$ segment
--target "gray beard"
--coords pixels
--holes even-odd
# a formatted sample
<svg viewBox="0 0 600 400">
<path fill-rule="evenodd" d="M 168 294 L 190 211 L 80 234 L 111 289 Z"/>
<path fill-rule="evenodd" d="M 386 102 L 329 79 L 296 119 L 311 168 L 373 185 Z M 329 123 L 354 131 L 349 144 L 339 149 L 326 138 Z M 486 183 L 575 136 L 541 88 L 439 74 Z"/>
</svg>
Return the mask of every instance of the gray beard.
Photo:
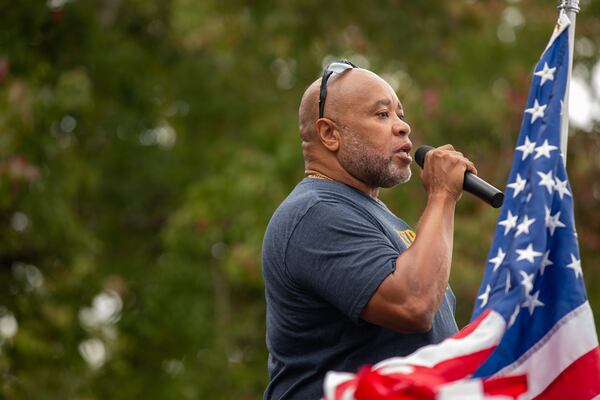
<svg viewBox="0 0 600 400">
<path fill-rule="evenodd" d="M 395 163 L 392 156 L 386 157 L 369 148 L 361 138 L 354 132 L 344 127 L 343 131 L 346 141 L 343 148 L 340 148 L 338 155 L 340 163 L 349 174 L 370 186 L 370 187 L 389 188 L 399 184 L 407 182 L 411 176 L 411 171 L 410 167 L 402 168 Z"/>
</svg>

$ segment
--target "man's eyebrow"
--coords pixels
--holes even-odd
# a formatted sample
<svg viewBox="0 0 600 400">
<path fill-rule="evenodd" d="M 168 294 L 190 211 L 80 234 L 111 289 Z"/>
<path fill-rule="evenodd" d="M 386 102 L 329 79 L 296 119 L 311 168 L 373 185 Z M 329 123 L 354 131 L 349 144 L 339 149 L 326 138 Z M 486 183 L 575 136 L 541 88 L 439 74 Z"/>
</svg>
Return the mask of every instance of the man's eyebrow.
<svg viewBox="0 0 600 400">
<path fill-rule="evenodd" d="M 382 98 L 384 99 L 380 99 L 373 103 L 374 104 L 370 107 L 370 111 L 376 111 L 379 107 L 384 106 L 389 106 L 391 105 L 391 101 L 386 98 Z M 403 107 L 401 103 L 398 103 L 398 107 L 401 112 L 404 112 Z"/>
<path fill-rule="evenodd" d="M 370 108 L 371 111 L 375 111 L 378 108 L 382 106 L 388 106 L 392 103 L 391 102 L 389 99 L 385 98 L 384 99 L 380 99 L 373 103 L 373 104 Z"/>
</svg>

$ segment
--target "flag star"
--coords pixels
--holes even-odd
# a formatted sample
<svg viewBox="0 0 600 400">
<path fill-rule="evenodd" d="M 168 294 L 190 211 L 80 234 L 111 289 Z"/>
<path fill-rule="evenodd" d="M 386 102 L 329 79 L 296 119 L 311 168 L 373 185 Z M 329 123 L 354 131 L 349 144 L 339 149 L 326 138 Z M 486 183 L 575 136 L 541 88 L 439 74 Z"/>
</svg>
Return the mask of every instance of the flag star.
<svg viewBox="0 0 600 400">
<path fill-rule="evenodd" d="M 527 182 L 527 180 L 521 178 L 519 173 L 517 173 L 516 179 L 514 183 L 509 183 L 506 187 L 511 188 L 514 190 L 513 197 L 514 198 L 522 191 L 523 191 Z"/>
<path fill-rule="evenodd" d="M 495 272 L 499 268 L 503 261 L 505 257 L 506 253 L 504 253 L 502 249 L 498 249 L 497 255 L 495 257 L 490 259 L 489 262 L 494 264 L 493 272 L 494 271 Z"/>
<path fill-rule="evenodd" d="M 564 114 L 564 109 L 563 111 L 564 105 L 564 101 L 562 100 L 560 100 L 561 109 L 560 114 L 560 116 L 563 116 Z"/>
<path fill-rule="evenodd" d="M 536 142 L 531 142 L 527 136 L 525 138 L 525 142 L 524 144 L 517 147 L 516 146 L 516 150 L 521 151 L 523 152 L 521 160 L 525 160 L 528 156 L 534 152 L 535 148 Z"/>
<path fill-rule="evenodd" d="M 561 212 L 559 210 L 555 215 L 551 215 L 551 213 L 550 209 L 546 207 L 546 209 L 545 226 L 550 230 L 550 234 L 552 237 L 556 229 L 557 228 L 562 228 L 566 227 L 566 225 L 560 221 L 560 216 Z"/>
<path fill-rule="evenodd" d="M 509 328 L 515 323 L 517 317 L 518 317 L 521 307 L 517 304 L 517 305 L 513 313 L 510 318 L 508 325 L 508 329 Z"/>
<path fill-rule="evenodd" d="M 541 181 L 539 182 L 539 186 L 545 186 L 550 194 L 551 194 L 555 184 L 555 183 L 553 179 L 552 172 L 553 171 L 548 171 L 547 173 L 539 172 L 538 170 L 537 174 L 541 177 Z"/>
<path fill-rule="evenodd" d="M 533 288 L 533 280 L 535 275 L 534 273 L 530 274 L 528 274 L 524 271 L 520 270 L 522 271 L 519 271 L 523 279 L 519 284 L 523 285 L 526 293 L 527 295 Z"/>
<path fill-rule="evenodd" d="M 554 74 L 556 70 L 556 67 L 550 69 L 547 63 L 545 63 L 543 69 L 534 73 L 535 76 L 537 76 L 541 77 L 541 81 L 540 86 L 542 86 L 548 81 L 553 81 L 554 79 Z"/>
<path fill-rule="evenodd" d="M 561 181 L 558 177 L 555 177 L 555 188 L 559 194 L 561 200 L 563 199 L 564 195 L 572 196 L 571 192 L 567 189 L 568 180 Z"/>
<path fill-rule="evenodd" d="M 568 268 L 572 269 L 575 273 L 575 277 L 578 278 L 583 275 L 582 274 L 582 269 L 580 260 L 577 259 L 573 253 L 571 253 L 571 263 L 565 266 Z"/>
<path fill-rule="evenodd" d="M 528 113 L 532 114 L 531 121 L 530 123 L 532 124 L 539 118 L 543 118 L 544 116 L 545 110 L 547 107 L 547 105 L 540 105 L 536 98 L 534 101 L 534 106 L 531 108 L 525 110 L 526 113 Z"/>
<path fill-rule="evenodd" d="M 528 215 L 525 215 L 523 220 L 517 227 L 517 231 L 514 237 L 518 237 L 521 233 L 524 233 L 529 234 L 529 229 L 530 225 L 534 223 L 536 219 L 535 218 L 529 219 Z"/>
<path fill-rule="evenodd" d="M 484 292 L 479 297 L 478 295 L 478 299 L 482 300 L 482 305 L 481 303 L 480 308 L 483 308 L 487 303 L 488 302 L 491 289 L 490 285 L 488 284 Z"/>
<path fill-rule="evenodd" d="M 507 218 L 505 220 L 498 222 L 498 225 L 503 225 L 505 229 L 504 234 L 506 236 L 510 230 L 516 226 L 516 224 L 518 216 L 514 215 L 513 216 L 511 212 L 509 209 Z"/>
<path fill-rule="evenodd" d="M 530 263 L 534 263 L 534 259 L 539 256 L 543 253 L 533 250 L 532 244 L 530 243 L 527 248 L 523 249 L 516 249 L 516 251 L 519 255 L 516 261 L 526 260 L 530 262 Z"/>
<path fill-rule="evenodd" d="M 545 305 L 544 303 L 538 300 L 540 291 L 538 291 L 532 295 L 527 294 L 525 302 L 522 305 L 523 308 L 527 308 L 529 312 L 530 316 L 534 314 L 533 313 L 536 307 L 541 307 Z"/>
<path fill-rule="evenodd" d="M 558 149 L 558 147 L 553 145 L 549 144 L 547 138 L 542 145 L 535 148 L 536 156 L 535 154 L 534 159 L 539 159 L 542 155 L 547 158 L 550 158 L 550 152 Z"/>
<path fill-rule="evenodd" d="M 549 266 L 553 265 L 553 262 L 549 259 L 549 255 L 550 251 L 549 250 L 545 252 L 541 263 L 540 270 L 540 274 L 543 275 L 547 266 Z"/>
<path fill-rule="evenodd" d="M 526 198 L 526 203 L 529 203 L 531 199 L 533 194 L 532 193 L 528 193 L 527 197 Z"/>
</svg>

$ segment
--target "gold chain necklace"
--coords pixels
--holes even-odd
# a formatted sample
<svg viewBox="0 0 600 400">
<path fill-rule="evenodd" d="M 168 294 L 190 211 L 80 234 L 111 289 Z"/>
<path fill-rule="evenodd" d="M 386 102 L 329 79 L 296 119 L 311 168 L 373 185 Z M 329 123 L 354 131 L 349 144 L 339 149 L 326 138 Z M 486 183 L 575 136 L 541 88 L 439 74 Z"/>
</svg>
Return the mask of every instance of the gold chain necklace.
<svg viewBox="0 0 600 400">
<path fill-rule="evenodd" d="M 325 175 L 316 171 L 305 171 L 306 175 L 307 178 L 311 178 L 323 180 L 333 181 L 335 180 Z M 385 204 L 375 196 L 369 194 L 369 198 L 370 196 L 376 202 L 385 206 Z"/>
<path fill-rule="evenodd" d="M 307 174 L 308 179 L 309 178 L 319 179 L 326 180 L 333 180 L 333 179 L 325 175 L 315 171 L 312 171 Z"/>
</svg>

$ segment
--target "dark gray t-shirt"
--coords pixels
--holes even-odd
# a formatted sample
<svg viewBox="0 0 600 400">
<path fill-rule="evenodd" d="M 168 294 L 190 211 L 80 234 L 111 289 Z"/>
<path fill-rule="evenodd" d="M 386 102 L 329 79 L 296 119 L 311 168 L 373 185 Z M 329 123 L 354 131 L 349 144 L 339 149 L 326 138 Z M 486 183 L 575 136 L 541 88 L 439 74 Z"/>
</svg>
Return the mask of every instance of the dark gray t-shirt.
<svg viewBox="0 0 600 400">
<path fill-rule="evenodd" d="M 403 334 L 360 320 L 360 314 L 382 281 L 395 270 L 396 258 L 411 244 L 415 234 L 406 223 L 397 217 L 381 202 L 353 188 L 338 182 L 307 178 L 301 181 L 275 212 L 268 226 L 263 243 L 263 273 L 266 287 L 267 319 L 266 343 L 270 354 L 268 365 L 270 381 L 265 393 L 265 399 L 321 399 L 324 375 L 330 370 L 354 372 L 363 365 L 376 363 L 390 357 L 408 355 L 423 346 L 441 341 L 457 331 L 454 315 L 455 300 L 450 288 L 446 293 L 444 300 L 434 319 L 432 331 L 422 334 Z"/>
</svg>

